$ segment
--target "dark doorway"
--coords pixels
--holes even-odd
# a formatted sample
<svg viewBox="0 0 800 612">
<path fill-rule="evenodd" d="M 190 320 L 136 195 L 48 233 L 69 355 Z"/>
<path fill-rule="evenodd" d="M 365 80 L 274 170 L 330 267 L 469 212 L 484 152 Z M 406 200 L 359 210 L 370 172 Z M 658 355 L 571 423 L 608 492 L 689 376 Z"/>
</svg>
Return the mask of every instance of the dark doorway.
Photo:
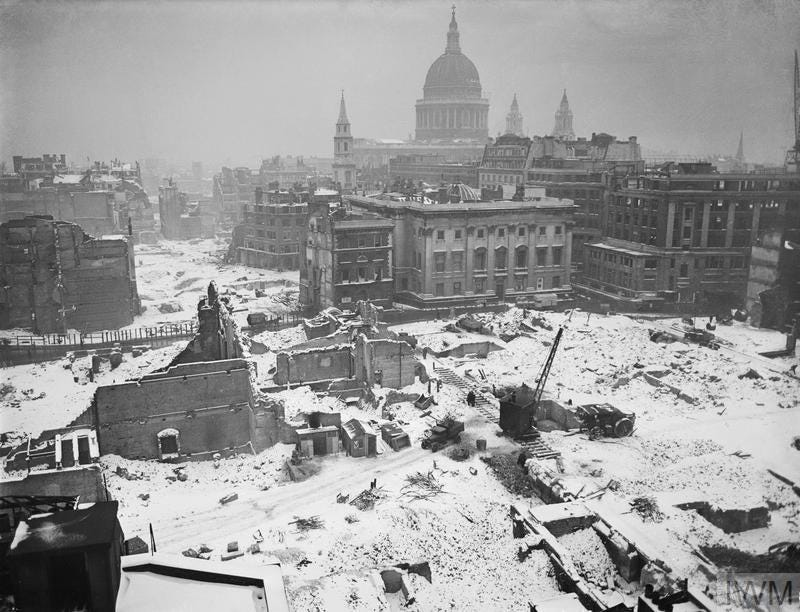
<svg viewBox="0 0 800 612">
<path fill-rule="evenodd" d="M 83 465 L 91 463 L 90 449 L 89 440 L 88 436 L 82 436 L 78 438 L 78 463 Z"/>
<path fill-rule="evenodd" d="M 178 446 L 177 437 L 173 435 L 167 435 L 160 438 L 160 447 L 162 455 L 171 454 L 178 454 Z"/>
<path fill-rule="evenodd" d="M 495 292 L 498 298 L 498 299 L 503 300 L 504 298 L 504 283 L 497 283 L 496 285 Z"/>
<path fill-rule="evenodd" d="M 90 592 L 88 574 L 86 569 L 85 556 L 82 552 L 69 554 L 52 556 L 48 560 L 48 570 L 49 586 L 53 598 L 51 602 L 56 610 L 91 610 Z"/>
<path fill-rule="evenodd" d="M 61 439 L 62 459 L 62 467 L 71 467 L 75 465 L 75 459 L 73 451 L 73 444 L 72 439 Z"/>
</svg>

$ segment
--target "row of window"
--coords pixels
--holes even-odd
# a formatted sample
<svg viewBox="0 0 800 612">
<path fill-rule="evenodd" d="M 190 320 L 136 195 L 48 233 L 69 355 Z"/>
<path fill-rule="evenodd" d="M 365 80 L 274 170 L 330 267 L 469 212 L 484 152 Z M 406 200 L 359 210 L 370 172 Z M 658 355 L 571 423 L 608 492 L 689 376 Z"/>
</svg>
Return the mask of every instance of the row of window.
<svg viewBox="0 0 800 612">
<path fill-rule="evenodd" d="M 490 185 L 509 184 L 522 184 L 522 175 L 493 174 L 481 173 L 480 177 L 481 187 L 489 187 Z"/>
<path fill-rule="evenodd" d="M 693 257 L 694 268 L 699 269 L 702 261 L 704 269 L 721 269 L 725 268 L 736 269 L 741 269 L 745 268 L 746 261 L 743 256 L 730 256 L 711 255 L 703 257 Z M 592 262 L 604 262 L 614 264 L 618 264 L 628 267 L 632 267 L 634 263 L 634 258 L 621 254 L 593 249 L 588 252 L 591 267 Z M 643 266 L 644 270 L 655 270 L 658 266 L 658 258 L 645 258 Z M 676 264 L 676 258 L 672 257 L 669 261 L 670 269 L 674 269 Z M 680 267 L 688 269 L 688 264 L 684 263 Z"/>
<path fill-rule="evenodd" d="M 437 282 L 434 286 L 434 295 L 437 297 L 447 297 L 455 295 L 463 295 L 464 291 L 461 281 L 455 281 L 451 283 Z M 535 286 L 536 290 L 552 289 L 561 287 L 561 276 L 553 276 L 548 284 L 546 277 L 537 277 Z M 508 281 L 509 289 L 512 282 L 514 291 L 520 292 L 528 290 L 527 276 L 520 276 Z M 473 293 L 478 294 L 483 294 L 488 292 L 488 287 L 485 279 L 481 278 L 476 278 L 473 282 Z M 496 281 L 494 291 L 496 295 L 502 296 L 507 289 L 505 281 Z"/>
<path fill-rule="evenodd" d="M 353 248 L 364 248 L 389 246 L 389 233 L 371 233 L 369 234 L 363 234 L 354 236 L 350 235 L 337 235 L 337 247 L 342 249 Z"/>
<path fill-rule="evenodd" d="M 455 272 L 464 272 L 464 251 L 440 251 L 434 253 L 434 273 Z M 563 247 L 535 247 L 536 266 L 561 266 L 563 261 Z M 488 252 L 486 248 L 477 248 L 473 254 L 473 271 L 487 271 Z M 528 268 L 529 262 L 529 251 L 527 247 L 521 246 L 514 249 L 514 267 L 518 269 Z M 499 247 L 494 250 L 494 270 L 507 270 L 508 250 L 504 247 Z M 422 254 L 417 251 L 415 259 L 415 266 L 417 270 L 422 270 Z M 446 264 L 449 258 L 449 266 Z"/>
<path fill-rule="evenodd" d="M 343 268 L 337 269 L 335 282 L 339 284 L 344 283 L 358 283 L 380 281 L 390 277 L 385 267 L 365 266 L 359 266 L 357 267 Z"/>
<path fill-rule="evenodd" d="M 434 237 L 438 241 L 445 241 L 449 230 L 441 229 L 437 229 Z M 476 238 L 481 239 L 486 237 L 487 233 L 491 231 L 487 228 L 476 228 Z M 461 229 L 453 229 L 452 234 L 453 240 L 462 240 L 465 232 Z M 494 230 L 496 237 L 501 238 L 506 237 L 506 227 L 496 227 Z M 516 231 L 516 235 L 521 237 L 527 235 L 527 226 L 523 225 L 518 225 Z M 538 235 L 546 237 L 548 228 L 552 226 L 538 225 Z M 558 236 L 563 235 L 564 225 L 555 225 L 553 230 L 554 234 Z M 420 226 L 417 233 L 418 237 L 422 237 L 423 231 Z"/>
</svg>

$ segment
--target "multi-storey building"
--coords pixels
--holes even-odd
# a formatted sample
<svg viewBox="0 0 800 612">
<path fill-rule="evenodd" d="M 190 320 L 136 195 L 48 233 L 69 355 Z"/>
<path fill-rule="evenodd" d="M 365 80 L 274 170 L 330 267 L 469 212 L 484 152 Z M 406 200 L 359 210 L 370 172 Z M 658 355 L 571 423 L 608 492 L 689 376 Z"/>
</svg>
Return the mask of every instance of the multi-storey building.
<svg viewBox="0 0 800 612">
<path fill-rule="evenodd" d="M 569 278 L 573 215 L 576 208 L 571 201 L 548 198 L 537 198 L 531 201 L 465 202 L 430 205 L 414 201 L 398 201 L 350 196 L 345 198 L 353 210 L 375 213 L 392 221 L 394 238 L 393 279 L 395 300 L 419 307 L 434 307 L 508 300 L 525 301 L 538 294 L 570 290 Z"/>
<path fill-rule="evenodd" d="M 79 225 L 44 217 L 27 217 L 0 224 L 0 328 L 30 328 L 36 333 L 64 333 L 71 329 L 86 331 L 114 329 L 131 324 L 140 307 L 136 281 L 134 249 L 130 239 L 120 235 L 92 238 Z"/>
<path fill-rule="evenodd" d="M 607 186 L 601 221 L 605 237 L 599 242 L 586 246 L 583 289 L 596 295 L 624 302 L 662 301 L 703 302 L 715 307 L 743 305 L 746 291 L 750 250 L 761 234 L 785 227 L 800 227 L 800 176 L 789 174 L 718 174 L 710 164 L 696 163 L 636 176 L 616 176 L 610 173 L 604 175 Z"/>
<path fill-rule="evenodd" d="M 254 202 L 255 187 L 262 185 L 259 176 L 254 174 L 249 168 L 241 167 L 234 169 L 223 167 L 220 173 L 214 176 L 213 185 L 213 194 L 214 206 L 220 213 L 223 219 L 229 222 L 240 222 L 243 204 Z"/>
<path fill-rule="evenodd" d="M 432 185 L 462 183 L 473 187 L 477 187 L 478 163 L 463 163 L 448 161 L 443 155 L 427 154 L 418 154 L 414 155 L 402 155 L 389 160 L 388 173 L 390 184 L 397 180 L 409 180 L 416 185 L 421 181 Z"/>
<path fill-rule="evenodd" d="M 526 137 L 522 137 L 512 134 L 507 134 L 497 138 L 494 143 L 486 145 L 481 163 L 478 172 L 478 184 L 480 188 L 495 189 L 505 189 L 513 194 L 517 187 L 526 183 L 526 172 L 532 161 L 532 140 Z"/>
<path fill-rule="evenodd" d="M 308 226 L 304 236 L 303 249 L 304 256 L 300 266 L 300 306 L 307 310 L 315 312 L 328 307 L 353 308 L 358 300 L 369 300 L 380 306 L 391 306 L 393 294 L 393 222 L 374 213 L 351 211 L 338 204 L 331 207 L 330 198 L 316 198 L 309 206 Z"/>
<path fill-rule="evenodd" d="M 579 207 L 575 215 L 575 226 L 573 231 L 572 258 L 576 271 L 581 272 L 583 265 L 583 248 L 585 244 L 598 240 L 602 236 L 601 211 L 603 203 L 604 185 L 602 178 L 603 172 L 610 172 L 616 175 L 639 174 L 644 171 L 644 161 L 606 161 L 588 158 L 567 158 L 543 157 L 534 159 L 531 166 L 527 171 L 526 186 L 543 188 L 547 197 L 571 199 Z"/>
<path fill-rule="evenodd" d="M 306 166 L 302 157 L 295 157 L 293 165 L 290 161 L 291 157 L 284 159 L 279 156 L 275 156 L 268 160 L 263 160 L 259 172 L 259 184 L 265 189 L 291 190 L 299 186 L 306 187 L 315 174 L 314 169 Z"/>
<path fill-rule="evenodd" d="M 300 245 L 304 232 L 307 218 L 308 192 L 278 191 L 269 191 L 262 194 L 257 191 L 255 204 L 244 204 L 242 225 L 237 228 L 240 243 L 236 249 L 236 260 L 244 265 L 272 269 L 299 269 L 299 259 Z"/>
</svg>

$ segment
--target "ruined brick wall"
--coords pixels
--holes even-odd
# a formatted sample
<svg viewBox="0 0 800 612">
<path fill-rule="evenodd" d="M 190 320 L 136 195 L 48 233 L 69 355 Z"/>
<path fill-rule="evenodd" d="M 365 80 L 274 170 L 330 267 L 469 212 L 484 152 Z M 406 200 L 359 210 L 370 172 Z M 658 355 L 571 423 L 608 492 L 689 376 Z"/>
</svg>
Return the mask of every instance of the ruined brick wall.
<svg viewBox="0 0 800 612">
<path fill-rule="evenodd" d="M 273 380 L 277 384 L 282 385 L 288 383 L 327 380 L 335 378 L 350 378 L 354 375 L 351 359 L 350 347 L 337 346 L 328 348 L 291 353 L 278 353 L 276 360 L 276 372 Z"/>
<path fill-rule="evenodd" d="M 184 455 L 201 453 L 246 445 L 251 439 L 253 400 L 251 391 L 249 369 L 237 369 L 191 374 L 191 364 L 172 369 L 177 376 L 144 377 L 138 381 L 101 387 L 96 392 L 93 407 L 101 454 L 117 454 L 127 457 L 159 458 L 158 433 L 167 427 L 179 430 L 180 453 Z"/>
<path fill-rule="evenodd" d="M 198 332 L 195 337 L 179 355 L 173 360 L 173 364 L 232 359 L 240 358 L 243 354 L 243 348 L 238 327 L 228 308 L 227 298 L 219 298 L 216 283 L 212 281 L 209 285 L 207 296 L 199 300 L 197 313 L 199 326 Z"/>
<path fill-rule="evenodd" d="M 133 322 L 133 317 L 139 310 L 132 246 L 125 237 L 110 239 L 92 239 L 76 224 L 29 217 L 0 225 L 0 328 L 17 327 L 29 328 L 38 333 L 55 333 L 73 329 L 88 331 L 115 329 Z"/>
<path fill-rule="evenodd" d="M 80 496 L 80 502 L 89 502 L 106 501 L 106 490 L 103 482 L 102 471 L 98 466 L 83 466 L 78 468 L 67 468 L 59 470 L 34 471 L 23 478 L 0 481 L 0 496 L 46 495 L 51 496 Z"/>
<path fill-rule="evenodd" d="M 355 348 L 356 377 L 370 385 L 377 383 L 384 387 L 399 388 L 413 384 L 419 363 L 414 356 L 412 347 L 403 341 L 382 338 L 378 339 L 369 339 L 362 334 L 357 337 Z"/>
</svg>

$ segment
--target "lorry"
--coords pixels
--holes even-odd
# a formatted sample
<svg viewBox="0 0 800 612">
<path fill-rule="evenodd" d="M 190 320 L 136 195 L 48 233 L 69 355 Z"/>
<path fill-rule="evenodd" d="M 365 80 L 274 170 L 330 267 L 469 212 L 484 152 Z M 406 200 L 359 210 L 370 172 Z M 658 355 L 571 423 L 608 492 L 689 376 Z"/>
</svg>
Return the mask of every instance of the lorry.
<svg viewBox="0 0 800 612">
<path fill-rule="evenodd" d="M 625 413 L 608 403 L 601 404 L 590 404 L 579 406 L 575 409 L 575 415 L 581 423 L 580 430 L 588 432 L 589 439 L 594 440 L 604 437 L 623 437 L 630 436 L 633 432 L 636 417 L 634 413 Z"/>
<path fill-rule="evenodd" d="M 452 441 L 456 443 L 460 441 L 460 435 L 464 430 L 464 422 L 446 417 L 429 430 L 421 442 L 421 447 L 436 452 Z"/>
</svg>

